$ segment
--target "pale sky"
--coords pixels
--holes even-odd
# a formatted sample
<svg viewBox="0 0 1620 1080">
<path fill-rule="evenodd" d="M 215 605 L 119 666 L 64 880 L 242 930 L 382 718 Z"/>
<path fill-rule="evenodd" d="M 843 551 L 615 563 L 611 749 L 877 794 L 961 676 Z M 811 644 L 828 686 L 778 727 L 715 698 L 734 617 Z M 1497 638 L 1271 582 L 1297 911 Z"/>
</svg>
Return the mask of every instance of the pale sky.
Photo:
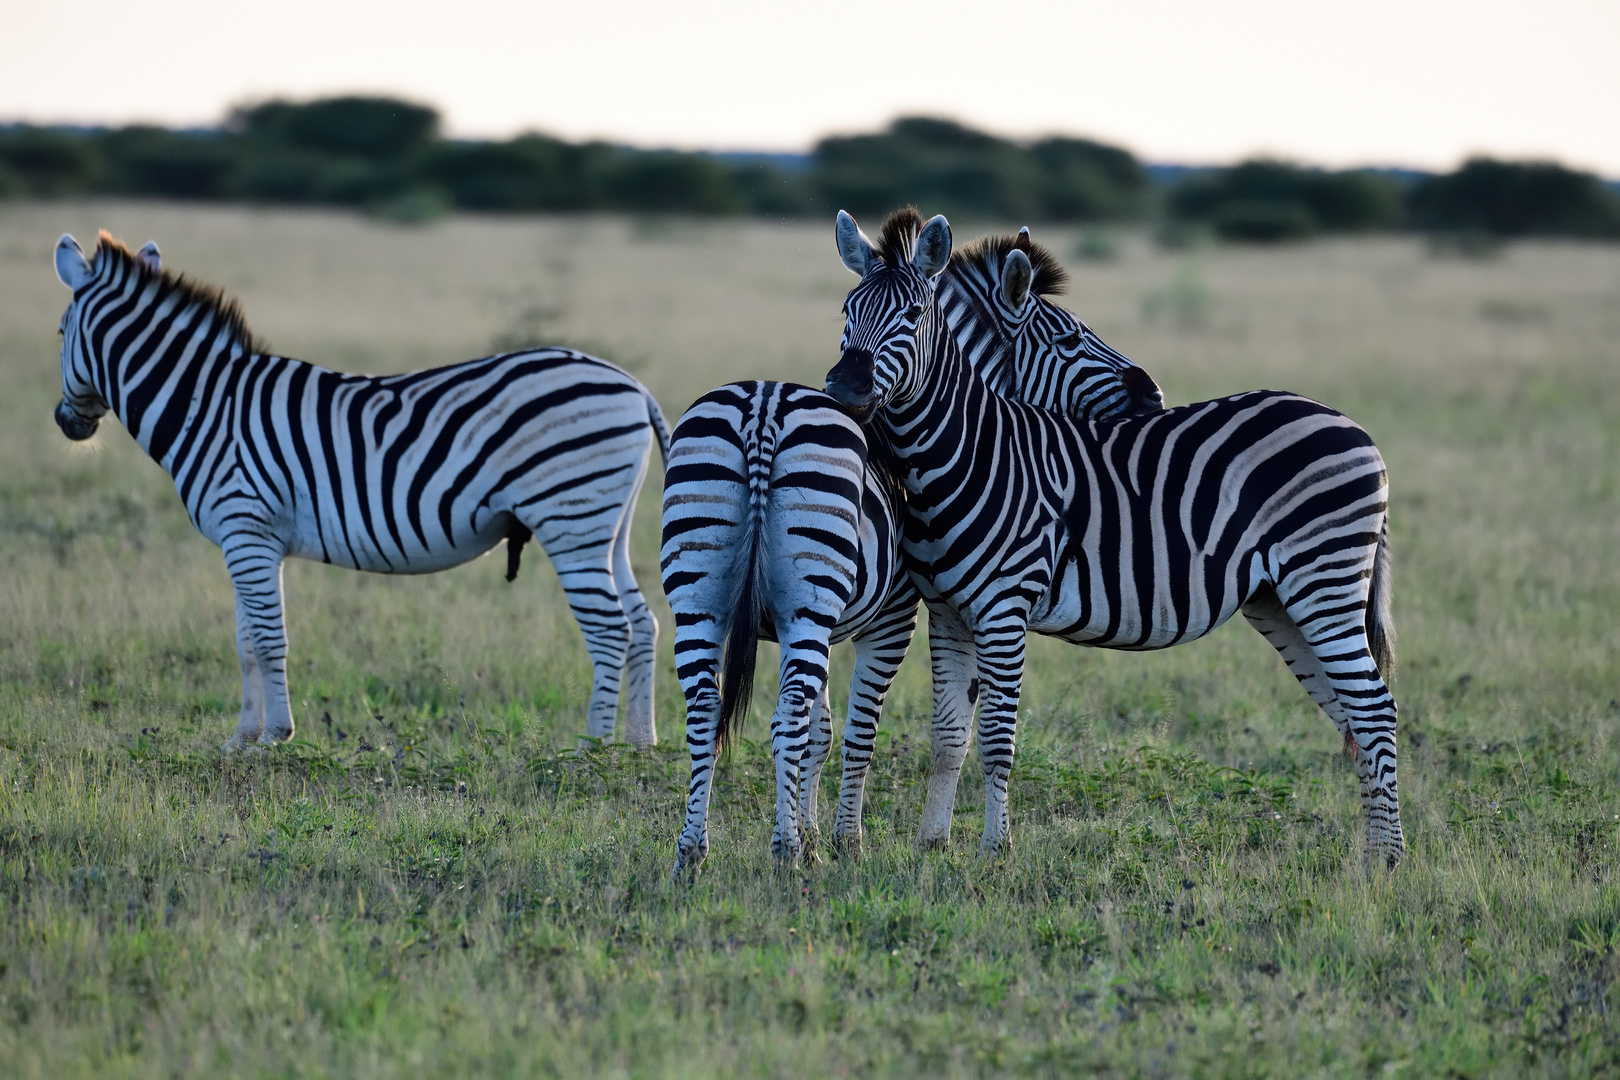
<svg viewBox="0 0 1620 1080">
<path fill-rule="evenodd" d="M 1108 3 L 845 0 L 809 5 L 732 2 L 445 0 L 144 0 L 0 0 L 0 121 L 209 124 L 242 100 L 365 91 L 406 96 L 440 107 L 450 135 L 484 137 L 534 130 L 653 146 L 804 151 L 822 134 L 872 130 L 900 113 L 943 114 L 1008 135 L 1079 134 L 1123 144 L 1149 161 L 1215 163 L 1264 152 L 1331 166 L 1366 164 L 1451 168 L 1469 153 L 1549 157 L 1620 177 L 1620 0 L 1363 0 L 1328 4 L 1271 0 L 1114 0 Z"/>
</svg>

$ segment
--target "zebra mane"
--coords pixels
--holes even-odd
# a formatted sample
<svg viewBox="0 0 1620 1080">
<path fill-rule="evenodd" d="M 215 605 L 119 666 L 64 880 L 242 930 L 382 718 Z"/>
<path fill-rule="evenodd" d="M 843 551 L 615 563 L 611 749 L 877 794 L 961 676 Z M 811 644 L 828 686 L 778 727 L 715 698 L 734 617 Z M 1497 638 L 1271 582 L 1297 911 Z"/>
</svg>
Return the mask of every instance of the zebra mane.
<svg viewBox="0 0 1620 1080">
<path fill-rule="evenodd" d="M 909 263 L 914 254 L 916 241 L 924 225 L 924 221 L 916 206 L 908 206 L 891 213 L 883 224 L 879 238 L 874 247 L 874 251 L 887 267 L 894 269 Z"/>
<path fill-rule="evenodd" d="M 947 269 L 959 273 L 970 268 L 976 263 L 981 264 L 989 270 L 994 281 L 999 281 L 1002 267 L 1007 254 L 1018 245 L 1019 237 L 1011 234 L 982 237 L 953 252 Z M 1024 249 L 1033 267 L 1032 293 L 1043 296 L 1059 295 L 1066 291 L 1069 275 L 1048 248 L 1030 241 Z"/>
<path fill-rule="evenodd" d="M 91 258 L 95 274 L 100 278 L 115 265 L 126 273 L 135 275 L 143 286 L 156 281 L 162 290 L 177 295 L 183 307 L 199 308 L 211 312 L 246 353 L 255 354 L 264 351 L 247 324 L 239 302 L 226 294 L 222 288 L 194 280 L 183 274 L 164 269 L 155 270 L 132 253 L 124 243 L 102 229 Z"/>
</svg>

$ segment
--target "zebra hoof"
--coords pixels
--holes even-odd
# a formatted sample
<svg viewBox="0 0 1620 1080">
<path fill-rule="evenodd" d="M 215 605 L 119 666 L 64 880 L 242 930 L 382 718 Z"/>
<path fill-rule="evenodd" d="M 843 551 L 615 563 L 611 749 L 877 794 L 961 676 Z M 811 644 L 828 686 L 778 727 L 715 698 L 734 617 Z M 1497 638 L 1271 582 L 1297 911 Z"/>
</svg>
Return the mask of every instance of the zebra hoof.
<svg viewBox="0 0 1620 1080">
<path fill-rule="evenodd" d="M 1010 854 L 1012 846 L 1010 836 L 1003 836 L 998 838 L 991 838 L 987 837 L 981 840 L 980 849 L 980 857 L 990 859 L 995 859 Z"/>
<path fill-rule="evenodd" d="M 256 742 L 261 749 L 272 747 L 288 741 L 292 738 L 293 732 L 290 728 L 279 731 L 265 731 Z"/>
<path fill-rule="evenodd" d="M 863 853 L 863 839 L 860 832 L 843 833 L 835 831 L 832 838 L 831 846 L 834 855 L 840 858 L 846 858 L 858 861 Z"/>
</svg>

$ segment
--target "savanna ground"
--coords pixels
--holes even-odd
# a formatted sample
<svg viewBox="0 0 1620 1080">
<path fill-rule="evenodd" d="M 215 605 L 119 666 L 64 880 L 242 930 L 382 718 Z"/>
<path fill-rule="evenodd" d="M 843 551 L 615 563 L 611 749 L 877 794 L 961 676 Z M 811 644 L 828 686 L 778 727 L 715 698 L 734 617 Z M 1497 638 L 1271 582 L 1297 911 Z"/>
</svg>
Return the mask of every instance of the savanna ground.
<svg viewBox="0 0 1620 1080">
<path fill-rule="evenodd" d="M 275 349 L 348 370 L 394 371 L 544 340 L 594 349 L 639 373 L 674 416 L 699 392 L 735 376 L 820 378 L 835 358 L 844 273 L 827 222 L 796 224 L 460 218 L 415 231 L 342 215 L 93 203 L 0 208 L 0 1072 L 7 1076 L 760 1075 L 1616 1075 L 1620 1046 L 1620 248 L 1524 243 L 1484 259 L 1439 258 L 1409 238 L 1173 253 L 1127 236 L 1117 261 L 1080 262 L 1073 230 L 1036 229 L 1077 271 L 1068 303 L 1157 376 L 1172 404 L 1257 386 L 1292 388 L 1332 403 L 1370 429 L 1390 463 L 1400 649 L 1401 781 L 1409 856 L 1394 874 L 1362 871 L 1357 786 L 1333 730 L 1241 619 L 1203 641 L 1154 656 L 1034 644 L 1013 790 L 1014 852 L 995 862 L 977 856 L 981 790 L 970 761 L 949 851 L 912 849 L 927 757 L 927 668 L 914 653 L 891 700 L 870 791 L 867 853 L 776 873 L 768 851 L 771 775 L 764 743 L 739 746 L 716 790 L 711 856 L 692 885 L 669 884 L 686 770 L 667 616 L 657 583 L 657 482 L 641 498 L 636 571 L 664 619 L 658 749 L 575 753 L 589 679 L 582 643 L 538 552 L 512 586 L 495 559 L 429 578 L 388 579 L 295 562 L 286 571 L 298 740 L 265 756 L 221 756 L 238 700 L 231 594 L 218 552 L 191 529 L 168 480 L 112 422 L 90 449 L 71 447 L 50 421 L 58 391 L 56 322 L 67 300 L 49 259 L 61 231 L 159 240 L 170 264 L 228 287 Z M 749 735 L 764 739 L 772 663 L 766 656 Z"/>
</svg>

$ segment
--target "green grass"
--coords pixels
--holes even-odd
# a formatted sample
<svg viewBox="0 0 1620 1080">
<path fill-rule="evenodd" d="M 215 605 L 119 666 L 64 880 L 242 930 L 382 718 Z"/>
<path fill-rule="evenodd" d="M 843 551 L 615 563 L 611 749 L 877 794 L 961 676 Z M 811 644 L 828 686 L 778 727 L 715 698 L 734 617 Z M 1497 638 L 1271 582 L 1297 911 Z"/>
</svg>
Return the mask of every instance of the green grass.
<svg viewBox="0 0 1620 1080">
<path fill-rule="evenodd" d="M 660 748 L 576 752 L 590 670 L 550 569 L 537 558 L 508 586 L 500 559 L 421 579 L 390 579 L 295 562 L 286 569 L 297 741 L 267 756 L 220 756 L 238 704 L 230 593 L 218 552 L 192 531 L 166 477 L 112 424 L 87 453 L 55 432 L 55 324 L 67 299 L 48 263 L 56 234 L 103 225 L 240 294 L 255 329 L 292 355 L 374 372 L 460 358 L 533 333 L 590 346 L 634 367 L 671 411 L 725 378 L 767 374 L 814 380 L 833 362 L 844 287 L 827 227 L 457 217 L 420 231 L 328 215 L 92 203 L 0 208 L 0 869 L 0 1076 L 834 1075 L 1582 1076 L 1620 1073 L 1620 248 L 1514 245 L 1493 262 L 1436 261 L 1415 242 L 1379 240 L 1163 255 L 1127 237 L 1115 262 L 1078 263 L 1071 302 L 1105 338 L 1151 368 L 1174 403 L 1262 384 L 1310 392 L 1358 418 L 1383 447 L 1392 475 L 1403 804 L 1410 855 L 1394 874 L 1362 871 L 1356 781 L 1330 726 L 1246 625 L 1159 655 L 1125 655 L 1033 644 L 1012 794 L 1014 850 L 996 862 L 976 856 L 983 787 L 969 762 L 952 849 L 912 850 L 927 764 L 927 667 L 914 655 L 894 692 L 869 788 L 867 854 L 777 873 L 770 859 L 771 773 L 764 743 L 740 745 L 716 788 L 711 857 L 691 886 L 668 883 L 686 776 L 667 624 L 659 672 Z M 635 566 L 667 621 L 656 583 L 656 490 L 639 508 Z M 1198 320 L 1159 317 L 1150 299 L 1180 289 L 1202 297 Z M 748 736 L 764 740 L 773 656 L 766 656 Z M 1036 228 L 1060 252 L 1078 235 Z"/>
</svg>

